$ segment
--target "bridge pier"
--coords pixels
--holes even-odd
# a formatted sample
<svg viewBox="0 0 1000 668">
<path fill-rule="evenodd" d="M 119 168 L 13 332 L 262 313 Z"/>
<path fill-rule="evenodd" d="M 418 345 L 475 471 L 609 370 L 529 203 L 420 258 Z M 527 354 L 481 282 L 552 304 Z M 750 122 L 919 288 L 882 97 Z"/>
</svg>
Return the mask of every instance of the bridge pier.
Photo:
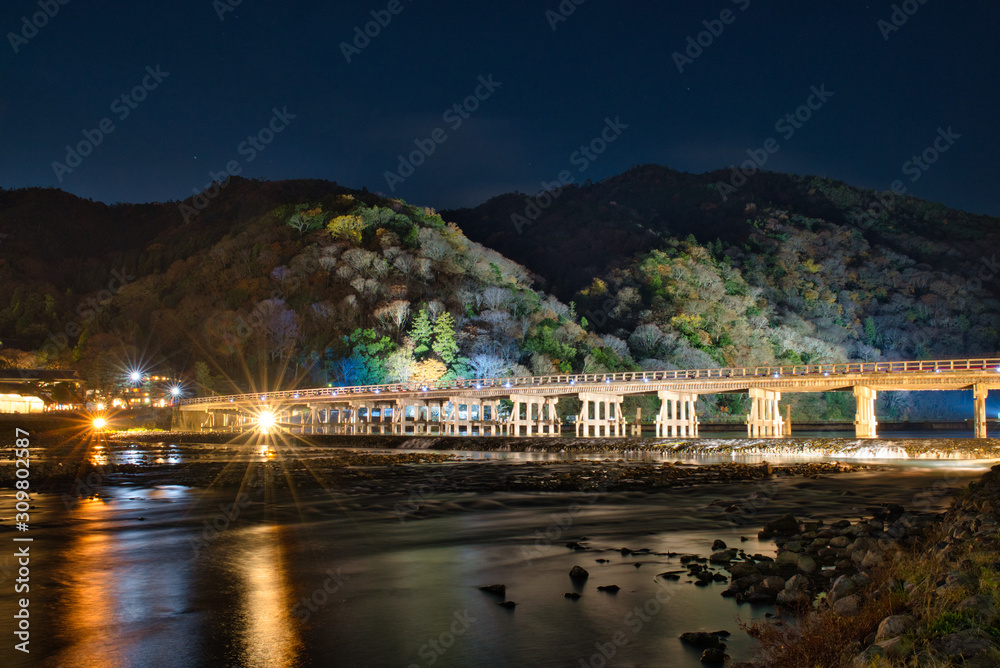
<svg viewBox="0 0 1000 668">
<path fill-rule="evenodd" d="M 752 438 L 778 438 L 784 436 L 784 422 L 780 414 L 779 402 L 781 397 L 781 393 L 757 388 L 749 388 L 749 395 L 751 402 L 751 410 L 747 418 L 748 436 Z"/>
<path fill-rule="evenodd" d="M 983 384 L 975 384 L 973 392 L 974 392 L 975 432 L 975 438 L 979 439 L 983 439 L 987 438 L 987 425 L 986 404 L 989 388 Z"/>
<path fill-rule="evenodd" d="M 581 412 L 576 423 L 576 436 L 581 437 L 613 437 L 625 436 L 625 427 L 622 415 L 622 406 L 623 396 L 619 395 L 599 393 L 578 393 L 581 404 Z M 593 417 L 590 416 L 593 411 Z"/>
<path fill-rule="evenodd" d="M 856 438 L 877 438 L 877 423 L 875 411 L 875 404 L 877 396 L 877 392 L 869 387 L 859 386 L 854 386 L 854 394 L 856 401 L 856 416 L 855 420 Z"/>
<path fill-rule="evenodd" d="M 697 398 L 697 394 L 671 392 L 671 391 L 662 390 L 657 393 L 662 405 L 656 420 L 656 431 L 657 437 L 698 437 L 698 426 L 699 422 L 696 414 L 695 405 Z"/>
<path fill-rule="evenodd" d="M 508 435 L 519 436 L 546 436 L 553 437 L 559 435 L 561 423 L 556 410 L 558 397 L 549 397 L 533 395 L 512 395 L 508 398 L 513 402 L 513 406 Z M 520 417 L 522 406 L 524 407 L 524 418 Z M 522 426 L 525 430 L 522 435 Z"/>
</svg>

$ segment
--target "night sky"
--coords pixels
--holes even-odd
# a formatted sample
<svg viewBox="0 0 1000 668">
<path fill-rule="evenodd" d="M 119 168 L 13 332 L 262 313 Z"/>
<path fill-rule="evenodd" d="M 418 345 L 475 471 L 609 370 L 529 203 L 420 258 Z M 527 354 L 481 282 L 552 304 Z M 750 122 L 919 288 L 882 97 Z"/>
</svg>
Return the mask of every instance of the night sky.
<svg viewBox="0 0 1000 668">
<path fill-rule="evenodd" d="M 889 2 L 767 2 L 763 0 L 716 0 L 712 2 L 507 1 L 491 3 L 384 0 L 327 3 L 250 0 L 176 0 L 158 3 L 69 0 L 8 0 L 0 11 L 0 78 L 0 187 L 52 186 L 101 201 L 166 201 L 188 197 L 231 164 L 248 178 L 322 178 L 440 208 L 474 205 L 508 190 L 535 191 L 566 169 L 595 181 L 647 162 L 698 173 L 742 163 L 773 139 L 765 170 L 831 176 L 859 186 L 885 190 L 898 178 L 917 196 L 974 212 L 1000 215 L 997 34 L 1000 6 L 994 1 L 909 0 L 894 6 Z M 399 157 L 418 150 L 415 140 L 434 149 L 406 179 L 387 184 L 386 171 L 399 173 Z M 609 121 L 618 125 L 603 153 L 590 158 L 573 152 L 601 136 Z M 943 151 L 926 170 L 909 162 L 944 134 Z M 101 142 L 71 170 L 66 145 L 89 147 L 84 131 Z M 366 42 L 354 31 L 378 19 L 392 19 Z M 806 122 L 775 124 L 811 101 Z M 834 94 L 824 101 L 811 96 L 813 87 Z M 690 48 L 689 37 L 708 46 Z"/>
</svg>

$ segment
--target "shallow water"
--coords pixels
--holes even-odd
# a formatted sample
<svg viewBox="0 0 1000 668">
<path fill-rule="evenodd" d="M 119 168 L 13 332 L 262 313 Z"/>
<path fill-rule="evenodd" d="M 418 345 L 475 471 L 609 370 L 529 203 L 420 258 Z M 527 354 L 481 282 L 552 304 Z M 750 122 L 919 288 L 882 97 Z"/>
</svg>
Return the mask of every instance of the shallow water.
<svg viewBox="0 0 1000 668">
<path fill-rule="evenodd" d="M 235 492 L 208 492 L 181 487 L 107 486 L 104 498 L 73 501 L 54 494 L 39 495 L 33 513 L 31 578 L 32 656 L 27 661 L 6 640 L 0 651 L 3 666 L 404 666 L 600 666 L 602 647 L 614 666 L 700 666 L 699 653 L 682 646 L 677 637 L 681 632 L 729 630 L 731 655 L 746 659 L 753 645 L 736 622 L 759 618 L 771 608 L 742 606 L 720 596 L 724 583 L 701 587 L 656 579 L 658 572 L 684 569 L 678 558 L 652 554 L 622 556 L 620 548 L 708 555 L 716 537 L 750 552 L 773 553 L 773 547 L 753 538 L 762 522 L 786 512 L 823 519 L 856 518 L 881 501 L 931 508 L 948 502 L 944 488 L 955 488 L 982 471 L 983 465 L 923 462 L 825 478 L 701 486 L 654 493 L 635 492 L 595 495 L 511 493 L 409 496 L 419 512 L 399 511 L 409 489 L 394 497 L 253 492 L 230 522 L 226 517 L 240 501 Z M 14 603 L 11 563 L 0 558 L 0 619 L 10 619 Z M 733 525 L 721 508 L 733 500 L 759 499 L 745 526 Z M 516 609 L 504 609 L 478 585 L 505 583 Z M 583 565 L 592 575 L 579 589 L 567 576 L 573 565 Z M 585 538 L 588 551 L 572 551 L 564 543 Z M 608 583 L 622 587 L 616 595 L 596 590 Z M 12 510 L 6 494 L 0 512 L 9 521 Z M 562 596 L 575 589 L 583 594 L 576 602 Z"/>
</svg>

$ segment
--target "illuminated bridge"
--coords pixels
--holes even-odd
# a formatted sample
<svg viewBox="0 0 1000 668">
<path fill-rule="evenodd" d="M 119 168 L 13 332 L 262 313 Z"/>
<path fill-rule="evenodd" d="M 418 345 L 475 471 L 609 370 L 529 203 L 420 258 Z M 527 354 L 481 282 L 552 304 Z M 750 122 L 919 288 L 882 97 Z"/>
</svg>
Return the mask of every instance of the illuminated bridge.
<svg viewBox="0 0 1000 668">
<path fill-rule="evenodd" d="M 621 406 L 627 395 L 657 395 L 662 403 L 654 423 L 657 437 L 697 437 L 699 421 L 694 407 L 700 394 L 748 393 L 752 404 L 746 422 L 749 437 L 783 437 L 788 430 L 778 405 L 783 393 L 852 392 L 857 402 L 855 427 L 858 438 L 876 437 L 875 400 L 879 391 L 973 390 L 975 437 L 986 438 L 986 399 L 989 389 L 1000 389 L 1000 359 L 862 363 L 582 374 L 443 381 L 430 384 L 397 383 L 380 385 L 322 388 L 198 398 L 182 400 L 174 429 L 239 431 L 273 424 L 305 433 L 342 434 L 560 436 L 562 423 L 558 408 L 559 400 L 572 396 L 581 400 L 580 414 L 573 416 L 577 436 L 616 437 L 641 434 L 641 416 L 627 424 Z"/>
</svg>

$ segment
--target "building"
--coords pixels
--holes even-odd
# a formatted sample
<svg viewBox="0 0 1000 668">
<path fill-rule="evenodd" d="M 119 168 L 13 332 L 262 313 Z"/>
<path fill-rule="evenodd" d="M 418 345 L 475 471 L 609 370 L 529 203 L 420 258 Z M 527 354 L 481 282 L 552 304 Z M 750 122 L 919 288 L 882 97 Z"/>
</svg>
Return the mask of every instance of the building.
<svg viewBox="0 0 1000 668">
<path fill-rule="evenodd" d="M 66 410 L 82 407 L 83 401 L 79 396 L 81 382 L 75 371 L 58 370 L 0 369 L 0 413 L 34 413 L 49 410 Z"/>
</svg>

